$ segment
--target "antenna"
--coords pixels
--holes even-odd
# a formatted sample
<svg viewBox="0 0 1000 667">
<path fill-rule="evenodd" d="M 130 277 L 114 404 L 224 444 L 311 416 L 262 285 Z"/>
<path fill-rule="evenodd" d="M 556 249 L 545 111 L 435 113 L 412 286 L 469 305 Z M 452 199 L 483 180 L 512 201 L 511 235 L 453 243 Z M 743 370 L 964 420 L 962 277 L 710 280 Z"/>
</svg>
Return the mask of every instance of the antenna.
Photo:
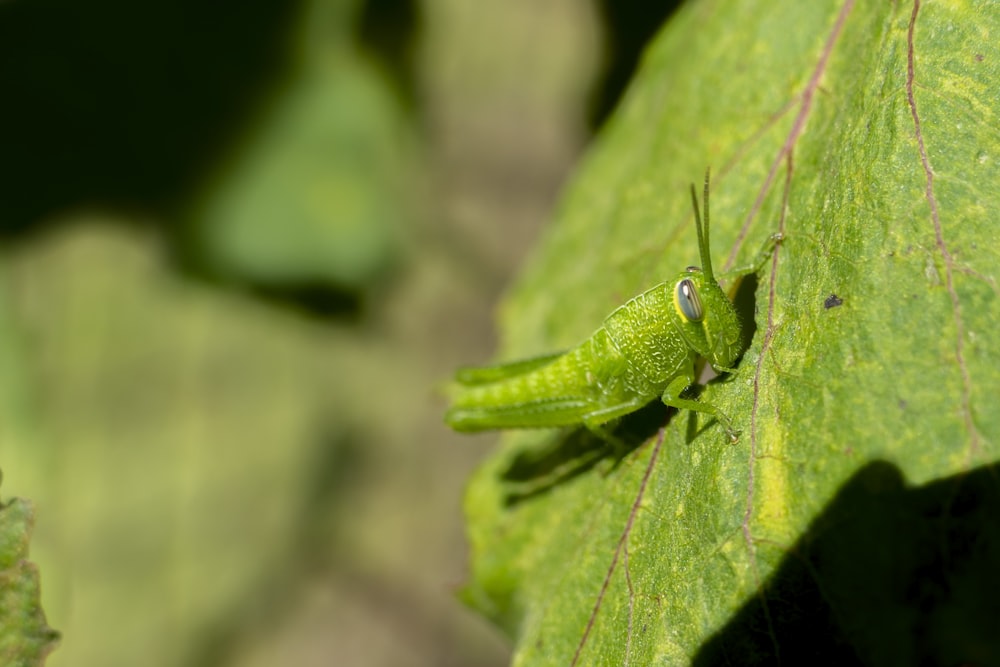
<svg viewBox="0 0 1000 667">
<path fill-rule="evenodd" d="M 715 281 L 711 261 L 709 235 L 709 200 L 710 178 L 710 168 L 707 168 L 705 178 L 703 194 L 705 216 L 703 226 L 700 214 L 695 186 L 691 183 L 691 193 L 696 221 L 696 227 L 703 271 L 707 279 L 713 282 Z"/>
</svg>

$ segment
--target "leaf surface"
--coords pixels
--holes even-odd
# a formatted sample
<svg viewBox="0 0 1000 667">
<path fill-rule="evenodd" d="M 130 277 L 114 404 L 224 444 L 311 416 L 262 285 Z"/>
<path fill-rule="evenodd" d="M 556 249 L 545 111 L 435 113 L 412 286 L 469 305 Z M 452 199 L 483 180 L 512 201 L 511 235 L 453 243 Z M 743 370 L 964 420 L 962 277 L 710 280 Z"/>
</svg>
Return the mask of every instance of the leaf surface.
<svg viewBox="0 0 1000 667">
<path fill-rule="evenodd" d="M 653 43 L 627 97 L 580 168 L 551 229 L 502 307 L 503 360 L 574 346 L 593 332 L 614 307 L 698 260 L 687 186 L 712 165 L 712 242 L 716 268 L 748 263 L 768 235 L 781 230 L 785 239 L 758 278 L 754 298 L 756 334 L 736 373 L 705 388 L 701 397 L 725 410 L 744 434 L 732 447 L 718 424 L 702 415 L 655 413 L 622 424 L 649 437 L 614 467 L 580 432 L 512 432 L 474 478 L 466 498 L 473 574 L 464 596 L 517 639 L 515 664 L 770 664 L 818 655 L 877 664 L 910 664 L 919 658 L 984 664 L 999 658 L 994 637 L 975 616 L 994 605 L 982 591 L 998 581 L 989 556 L 1000 554 L 1000 536 L 987 519 L 1000 505 L 993 465 L 1000 435 L 1000 310 L 997 287 L 1000 157 L 1000 16 L 984 2 L 771 2 L 722 0 L 687 4 Z M 893 643 L 919 634 L 925 639 L 903 651 Z"/>
<path fill-rule="evenodd" d="M 29 502 L 16 498 L 0 507 L 0 664 L 16 667 L 26 667 L 44 664 L 45 658 L 56 645 L 58 634 L 48 626 L 40 602 L 38 573 L 36 567 L 28 561 L 28 547 L 33 521 L 33 512 Z"/>
</svg>

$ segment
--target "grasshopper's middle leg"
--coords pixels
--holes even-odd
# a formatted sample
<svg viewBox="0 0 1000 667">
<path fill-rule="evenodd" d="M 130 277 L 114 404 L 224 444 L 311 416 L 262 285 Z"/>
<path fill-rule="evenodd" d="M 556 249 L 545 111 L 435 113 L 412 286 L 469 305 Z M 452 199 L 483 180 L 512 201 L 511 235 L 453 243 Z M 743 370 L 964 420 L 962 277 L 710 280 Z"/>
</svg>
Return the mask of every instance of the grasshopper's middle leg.
<svg viewBox="0 0 1000 667">
<path fill-rule="evenodd" d="M 717 408 L 709 403 L 697 400 L 680 398 L 681 393 L 694 382 L 693 368 L 687 375 L 680 375 L 670 382 L 662 395 L 663 404 L 680 409 L 686 409 L 710 414 L 716 417 L 726 431 L 733 443 L 737 442 L 740 432 L 734 429 L 729 418 Z"/>
<path fill-rule="evenodd" d="M 628 450 L 626 444 L 622 439 L 616 436 L 607 428 L 607 424 L 619 418 L 632 413 L 643 407 L 649 401 L 637 398 L 630 401 L 610 406 L 598 408 L 584 415 L 583 420 L 584 426 L 592 433 L 611 445 L 623 456 Z"/>
<path fill-rule="evenodd" d="M 603 429 L 603 425 L 607 423 L 636 411 L 643 407 L 649 401 L 637 398 L 626 402 L 610 406 L 598 408 L 584 415 L 583 420 L 584 425 L 589 429 L 593 431 L 598 432 Z"/>
</svg>

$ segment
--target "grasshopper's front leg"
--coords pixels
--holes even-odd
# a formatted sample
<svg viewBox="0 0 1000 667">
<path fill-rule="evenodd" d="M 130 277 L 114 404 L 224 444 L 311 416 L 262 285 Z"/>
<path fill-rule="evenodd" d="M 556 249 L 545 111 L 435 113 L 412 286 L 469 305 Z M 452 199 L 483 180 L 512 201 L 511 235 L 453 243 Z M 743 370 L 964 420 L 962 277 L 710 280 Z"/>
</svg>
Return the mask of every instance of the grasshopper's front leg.
<svg viewBox="0 0 1000 667">
<path fill-rule="evenodd" d="M 732 443 L 738 442 L 740 432 L 732 427 L 732 422 L 728 417 L 712 404 L 698 400 L 680 398 L 680 394 L 695 381 L 693 367 L 685 374 L 679 375 L 672 380 L 662 394 L 663 404 L 680 409 L 686 409 L 710 414 L 716 417 L 727 433 Z"/>
<path fill-rule="evenodd" d="M 754 273 L 758 273 L 771 256 L 777 244 L 781 242 L 783 238 L 782 233 L 774 233 L 768 237 L 752 263 L 744 266 L 732 269 L 719 276 L 719 280 L 729 280 Z"/>
</svg>

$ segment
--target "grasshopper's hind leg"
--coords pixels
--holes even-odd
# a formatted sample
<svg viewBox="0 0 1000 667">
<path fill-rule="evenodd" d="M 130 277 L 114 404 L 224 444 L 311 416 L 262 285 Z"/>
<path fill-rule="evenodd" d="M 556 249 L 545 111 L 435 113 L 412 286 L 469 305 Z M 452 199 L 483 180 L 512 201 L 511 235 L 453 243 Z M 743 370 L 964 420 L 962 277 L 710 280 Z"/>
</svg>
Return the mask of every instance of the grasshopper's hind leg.
<svg viewBox="0 0 1000 667">
<path fill-rule="evenodd" d="M 528 373 L 551 363 L 564 354 L 563 352 L 558 352 L 525 359 L 486 366 L 461 368 L 457 371 L 455 379 L 460 385 L 473 386 L 493 383 Z"/>
<path fill-rule="evenodd" d="M 485 402 L 468 404 L 458 403 L 446 413 L 445 420 L 453 429 L 462 432 L 472 432 L 488 430 L 512 428 L 549 428 L 578 425 L 590 411 L 590 402 L 581 398 L 566 398 L 562 399 L 539 400 L 516 403 L 496 405 Z"/>
</svg>

